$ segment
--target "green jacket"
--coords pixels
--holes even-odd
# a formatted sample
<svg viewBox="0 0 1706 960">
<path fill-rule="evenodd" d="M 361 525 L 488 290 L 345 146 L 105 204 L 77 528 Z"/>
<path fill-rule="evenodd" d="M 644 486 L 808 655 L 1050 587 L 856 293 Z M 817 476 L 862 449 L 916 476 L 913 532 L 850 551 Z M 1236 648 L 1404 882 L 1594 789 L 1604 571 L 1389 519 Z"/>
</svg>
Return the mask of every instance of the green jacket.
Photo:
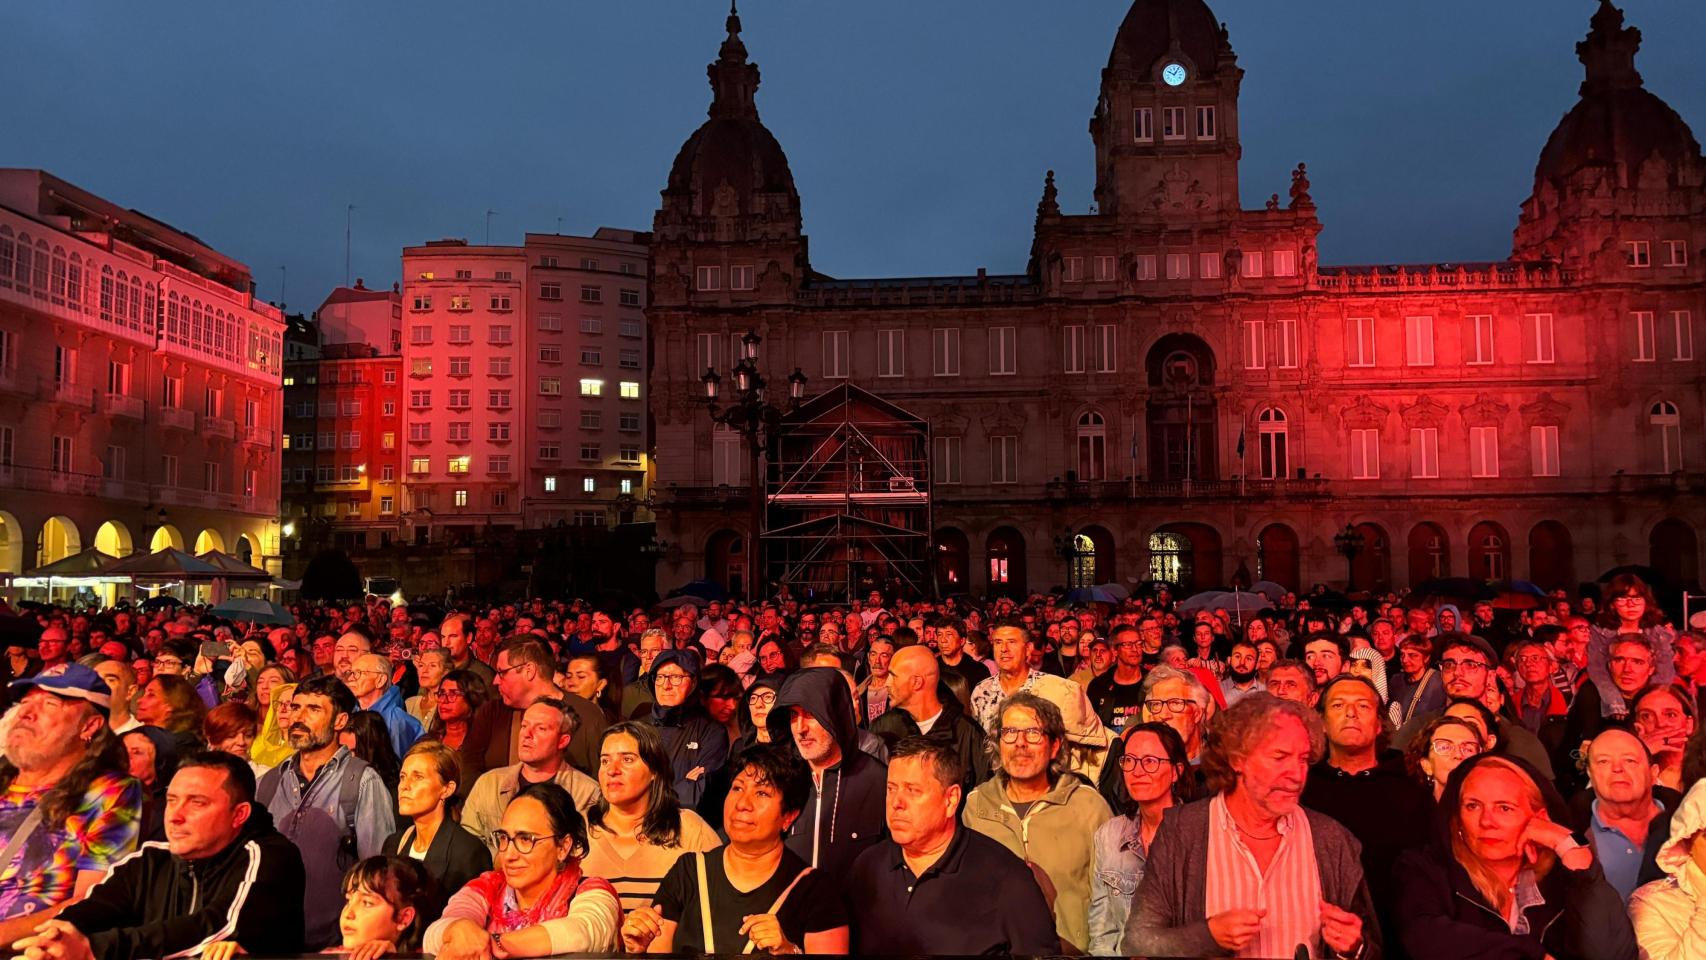
<svg viewBox="0 0 1706 960">
<path fill-rule="evenodd" d="M 1082 953 L 1089 944 L 1088 908 L 1092 891 L 1094 834 L 1113 814 L 1101 794 L 1075 774 L 1063 775 L 1044 798 L 1034 803 L 1021 820 L 1007 795 L 1004 777 L 999 775 L 977 786 L 964 805 L 963 820 L 968 827 L 994 839 L 1044 873 L 1054 890 L 1051 898 L 1058 936 Z"/>
</svg>

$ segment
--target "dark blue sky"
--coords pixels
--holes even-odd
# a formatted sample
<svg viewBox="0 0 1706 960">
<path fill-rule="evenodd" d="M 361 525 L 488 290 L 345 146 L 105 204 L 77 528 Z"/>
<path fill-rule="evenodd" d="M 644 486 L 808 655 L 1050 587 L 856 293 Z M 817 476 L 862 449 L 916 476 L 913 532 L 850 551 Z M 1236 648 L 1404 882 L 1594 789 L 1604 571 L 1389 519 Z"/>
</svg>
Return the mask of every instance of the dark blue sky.
<svg viewBox="0 0 1706 960">
<path fill-rule="evenodd" d="M 186 229 L 252 266 L 263 297 L 278 299 L 281 265 L 288 266 L 290 308 L 312 308 L 343 278 L 345 205 L 355 203 L 354 271 L 375 287 L 398 279 L 401 246 L 450 235 L 481 241 L 489 208 L 494 242 L 518 242 L 524 230 L 586 232 L 600 224 L 648 229 L 670 162 L 710 102 L 705 70 L 720 41 L 726 7 L 716 0 L 552 0 L 232 3 L 57 0 L 0 4 L 0 60 L 9 64 L 0 105 L 0 165 L 44 167 L 97 193 Z M 817 269 L 840 277 L 1022 271 L 1044 169 L 1056 169 L 1063 209 L 1082 212 L 1091 200 L 1093 152 L 1086 127 L 1125 0 L 744 0 L 745 40 L 763 75 L 758 106 L 791 158 Z M 1504 255 L 1543 140 L 1575 99 L 1582 72 L 1572 47 L 1586 32 L 1594 0 L 1217 1 L 1246 74 L 1241 103 L 1244 204 L 1286 191 L 1290 167 L 1307 160 L 1323 223 L 1323 263 L 1490 259 Z M 1706 36 L 1706 5 L 1692 0 L 1625 0 L 1624 9 L 1645 36 L 1638 62 L 1648 85 L 1702 132 L 1706 99 L 1697 53 Z"/>
</svg>

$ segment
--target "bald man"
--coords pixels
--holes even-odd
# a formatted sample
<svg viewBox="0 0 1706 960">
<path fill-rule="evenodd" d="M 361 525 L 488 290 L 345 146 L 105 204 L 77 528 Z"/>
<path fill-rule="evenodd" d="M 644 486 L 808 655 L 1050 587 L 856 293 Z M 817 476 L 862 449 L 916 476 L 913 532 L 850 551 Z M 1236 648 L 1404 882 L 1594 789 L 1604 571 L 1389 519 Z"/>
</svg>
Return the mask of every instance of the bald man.
<svg viewBox="0 0 1706 960">
<path fill-rule="evenodd" d="M 991 769 L 984 747 L 984 735 L 977 723 L 967 716 L 962 703 L 941 680 L 941 668 L 934 653 L 924 645 L 910 645 L 895 651 L 890 663 L 889 690 L 889 709 L 872 724 L 871 730 L 890 747 L 905 737 L 923 735 L 950 745 L 961 759 L 964 775 L 964 796 L 989 777 Z"/>
</svg>

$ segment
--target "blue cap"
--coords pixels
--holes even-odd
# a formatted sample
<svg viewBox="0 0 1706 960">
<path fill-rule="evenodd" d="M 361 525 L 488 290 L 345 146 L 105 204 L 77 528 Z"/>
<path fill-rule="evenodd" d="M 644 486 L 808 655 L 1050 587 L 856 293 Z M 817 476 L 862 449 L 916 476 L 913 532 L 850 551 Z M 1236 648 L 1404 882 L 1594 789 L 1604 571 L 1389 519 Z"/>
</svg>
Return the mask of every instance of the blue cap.
<svg viewBox="0 0 1706 960">
<path fill-rule="evenodd" d="M 31 687 L 37 687 L 62 697 L 87 700 L 104 711 L 110 710 L 111 700 L 111 689 L 106 682 L 95 670 L 77 663 L 67 663 L 45 668 L 33 676 L 15 680 L 10 684 L 10 688 L 16 690 Z"/>
</svg>

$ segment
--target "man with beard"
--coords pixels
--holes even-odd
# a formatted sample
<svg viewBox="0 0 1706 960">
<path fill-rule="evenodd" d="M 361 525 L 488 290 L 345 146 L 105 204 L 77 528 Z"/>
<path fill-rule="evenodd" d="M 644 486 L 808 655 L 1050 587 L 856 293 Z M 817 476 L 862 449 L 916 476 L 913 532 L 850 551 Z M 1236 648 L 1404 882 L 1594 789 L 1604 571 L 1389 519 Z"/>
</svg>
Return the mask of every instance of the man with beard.
<svg viewBox="0 0 1706 960">
<path fill-rule="evenodd" d="M 1245 696 L 1263 690 L 1264 686 L 1258 675 L 1257 663 L 1258 651 L 1255 643 L 1241 639 L 1232 643 L 1227 660 L 1227 674 L 1219 681 L 1223 698 L 1229 707 Z"/>
<path fill-rule="evenodd" d="M 773 744 L 792 740 L 811 771 L 813 789 L 803 812 L 787 839 L 787 846 L 813 866 L 841 878 L 858 854 L 884 837 L 885 765 L 860 747 L 853 706 L 852 688 L 841 671 L 830 667 L 807 667 L 790 674 L 783 682 L 766 721 Z"/>
<path fill-rule="evenodd" d="M 1391 730 L 1375 686 L 1365 677 L 1341 674 L 1324 685 L 1318 698 L 1328 750 L 1327 758 L 1311 767 L 1301 802 L 1304 806 L 1333 818 L 1361 842 L 1361 863 L 1383 931 L 1395 931 L 1394 911 L 1399 907 L 1391 878 L 1393 866 L 1401 852 L 1428 839 L 1416 826 L 1430 821 L 1433 807 L 1428 791 L 1407 774 L 1402 754 L 1386 747 Z M 1388 957 L 1393 956 L 1395 937 L 1387 936 Z"/>
<path fill-rule="evenodd" d="M 262 777 L 256 789 L 256 800 L 268 809 L 280 830 L 301 852 L 307 879 L 303 905 L 306 950 L 313 952 L 338 942 L 338 917 L 343 905 L 342 877 L 355 861 L 379 854 L 394 825 L 392 800 L 377 771 L 339 744 L 338 737 L 358 707 L 353 693 L 336 677 L 322 676 L 302 681 L 292 696 L 293 719 L 287 733 L 294 754 Z"/>
<path fill-rule="evenodd" d="M 1448 699 L 1447 705 L 1460 699 L 1470 699 L 1484 703 L 1488 685 L 1497 681 L 1494 671 L 1497 660 L 1490 643 L 1479 637 L 1459 633 L 1442 635 L 1438 638 L 1442 648 L 1439 670 Z M 1504 753 L 1527 762 L 1548 780 L 1556 779 L 1550 757 L 1537 737 L 1515 721 L 1500 714 L 1494 731 Z M 1394 738 L 1394 747 L 1406 748 L 1425 724 L 1440 714 L 1422 714 L 1418 712 L 1412 715 Z"/>
<path fill-rule="evenodd" d="M 1114 669 L 1091 681 L 1086 688 L 1087 695 L 1098 717 L 1116 741 L 1124 727 L 1138 718 L 1143 700 L 1143 653 L 1139 630 L 1130 624 L 1113 627 L 1109 637 L 1115 658 Z"/>
<path fill-rule="evenodd" d="M 136 847 L 143 795 L 140 785 L 126 773 L 125 750 L 107 722 L 111 693 L 105 681 L 91 669 L 75 664 L 46 669 L 31 677 L 13 681 L 9 689 L 18 700 L 5 741 L 5 759 L 0 761 L 0 837 L 7 841 L 23 837 L 9 863 L 0 864 L 0 945 L 9 945 L 58 913 L 66 904 L 84 896 L 113 863 Z"/>
</svg>

